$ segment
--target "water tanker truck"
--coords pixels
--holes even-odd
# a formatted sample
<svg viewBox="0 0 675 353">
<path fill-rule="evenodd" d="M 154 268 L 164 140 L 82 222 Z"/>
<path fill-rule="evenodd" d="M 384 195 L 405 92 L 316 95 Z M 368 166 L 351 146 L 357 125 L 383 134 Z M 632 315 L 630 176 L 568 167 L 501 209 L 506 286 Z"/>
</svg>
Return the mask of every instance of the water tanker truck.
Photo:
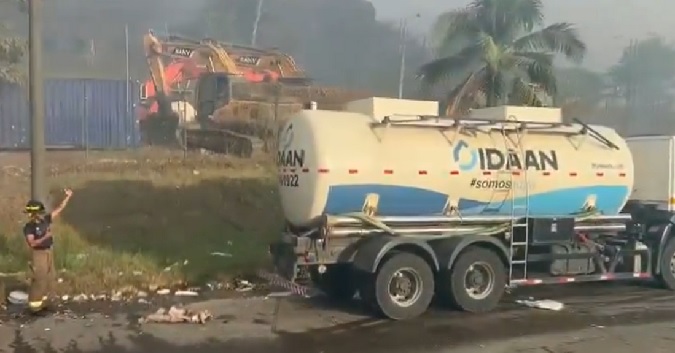
<svg viewBox="0 0 675 353">
<path fill-rule="evenodd" d="M 290 283 L 309 282 L 336 300 L 358 296 L 382 316 L 397 320 L 412 318 L 425 312 L 433 298 L 467 312 L 485 312 L 496 308 L 506 288 L 529 285 L 645 278 L 656 278 L 663 287 L 675 290 L 675 242 L 671 233 L 671 213 L 638 201 L 628 202 L 634 187 L 634 163 L 629 143 L 609 127 L 587 125 L 583 122 L 563 123 L 559 109 L 505 106 L 475 110 L 461 119 L 437 117 L 437 103 L 375 98 L 348 103 L 346 111 L 303 110 L 291 118 L 280 133 L 277 159 L 280 196 L 287 224 L 280 240 L 269 246 L 277 274 Z"/>
</svg>

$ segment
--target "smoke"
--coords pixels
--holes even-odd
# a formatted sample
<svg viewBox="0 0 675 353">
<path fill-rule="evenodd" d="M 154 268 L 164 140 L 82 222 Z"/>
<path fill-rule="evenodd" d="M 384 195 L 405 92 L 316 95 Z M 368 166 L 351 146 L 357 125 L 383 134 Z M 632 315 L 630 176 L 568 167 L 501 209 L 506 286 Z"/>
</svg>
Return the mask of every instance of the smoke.
<svg viewBox="0 0 675 353">
<path fill-rule="evenodd" d="M 264 0 L 258 0 L 258 2 L 256 10 L 256 15 L 253 28 L 251 43 L 252 46 L 255 46 L 257 41 L 257 37 L 258 29 L 262 15 L 262 11 Z"/>
</svg>

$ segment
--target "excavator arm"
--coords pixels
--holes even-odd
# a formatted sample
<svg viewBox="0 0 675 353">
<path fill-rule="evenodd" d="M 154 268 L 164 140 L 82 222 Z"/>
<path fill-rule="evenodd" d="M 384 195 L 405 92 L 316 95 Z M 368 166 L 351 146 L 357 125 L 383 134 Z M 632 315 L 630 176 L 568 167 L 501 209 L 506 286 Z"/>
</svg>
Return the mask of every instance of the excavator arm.
<svg viewBox="0 0 675 353">
<path fill-rule="evenodd" d="M 294 59 L 290 55 L 283 53 L 277 53 L 278 57 L 277 64 L 279 72 L 282 77 L 293 78 L 305 78 L 306 76 L 305 72 L 299 68 Z"/>
<path fill-rule="evenodd" d="M 168 96 L 169 94 L 170 87 L 165 75 L 165 70 L 162 58 L 162 44 L 158 38 L 151 32 L 150 32 L 144 36 L 143 41 L 144 49 L 152 83 L 155 87 L 155 96 L 158 106 L 158 113 L 162 116 L 167 116 L 172 113 L 171 104 Z"/>
<path fill-rule="evenodd" d="M 242 73 L 235 63 L 224 49 L 219 47 L 212 43 L 204 43 L 203 46 L 199 51 L 209 63 L 209 71 L 212 72 L 226 73 L 232 75 L 240 76 Z"/>
</svg>

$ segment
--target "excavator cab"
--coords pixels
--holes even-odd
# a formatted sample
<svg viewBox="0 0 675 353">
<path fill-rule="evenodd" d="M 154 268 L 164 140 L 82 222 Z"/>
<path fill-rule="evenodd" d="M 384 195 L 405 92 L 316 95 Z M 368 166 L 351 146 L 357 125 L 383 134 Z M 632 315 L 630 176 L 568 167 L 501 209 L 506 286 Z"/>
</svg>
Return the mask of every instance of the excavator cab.
<svg viewBox="0 0 675 353">
<path fill-rule="evenodd" d="M 230 103 L 232 99 L 232 80 L 231 75 L 225 73 L 213 72 L 207 72 L 201 74 L 198 79 L 195 91 L 197 120 L 200 121 L 206 121 L 212 116 L 217 108 L 224 106 Z"/>
</svg>

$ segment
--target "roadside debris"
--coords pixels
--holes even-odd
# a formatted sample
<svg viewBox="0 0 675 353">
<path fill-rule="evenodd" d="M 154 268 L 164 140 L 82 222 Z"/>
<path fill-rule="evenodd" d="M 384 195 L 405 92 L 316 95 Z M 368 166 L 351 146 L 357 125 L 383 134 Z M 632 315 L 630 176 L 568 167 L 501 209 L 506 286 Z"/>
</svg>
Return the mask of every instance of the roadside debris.
<svg viewBox="0 0 675 353">
<path fill-rule="evenodd" d="M 182 291 L 177 291 L 173 294 L 176 296 L 199 296 L 199 293 L 195 291 L 184 290 Z"/>
<path fill-rule="evenodd" d="M 15 305 L 24 305 L 28 303 L 28 295 L 26 292 L 20 291 L 11 291 L 7 299 L 8 302 Z"/>
<path fill-rule="evenodd" d="M 212 251 L 211 256 L 228 257 L 232 257 L 233 255 L 229 253 L 219 252 L 213 252 Z"/>
<path fill-rule="evenodd" d="M 527 307 L 546 310 L 559 311 L 564 308 L 564 304 L 560 302 L 552 300 L 535 300 L 531 298 L 527 300 L 517 300 L 516 303 L 527 306 Z"/>
<path fill-rule="evenodd" d="M 197 312 L 193 312 L 184 308 L 178 308 L 173 305 L 170 309 L 160 308 L 154 313 L 139 319 L 139 324 L 148 323 L 193 323 L 204 324 L 213 318 L 212 314 L 206 310 Z"/>
<path fill-rule="evenodd" d="M 239 280 L 235 280 L 235 290 L 239 292 L 246 292 L 250 291 L 254 289 L 254 285 L 250 282 L 246 280 L 240 279 Z"/>
</svg>

